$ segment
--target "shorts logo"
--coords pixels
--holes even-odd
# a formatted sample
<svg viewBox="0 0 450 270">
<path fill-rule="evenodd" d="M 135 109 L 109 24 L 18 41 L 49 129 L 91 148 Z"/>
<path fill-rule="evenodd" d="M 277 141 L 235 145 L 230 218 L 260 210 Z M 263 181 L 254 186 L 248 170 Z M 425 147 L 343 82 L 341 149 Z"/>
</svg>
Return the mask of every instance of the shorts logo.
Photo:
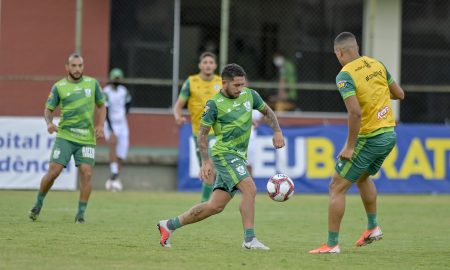
<svg viewBox="0 0 450 270">
<path fill-rule="evenodd" d="M 54 149 L 53 154 L 53 159 L 58 159 L 60 155 L 61 152 L 59 148 L 55 148 L 57 149 Z"/>
<path fill-rule="evenodd" d="M 240 176 L 241 174 L 241 176 L 246 174 L 246 173 L 245 169 L 243 165 L 239 165 L 241 166 L 236 167 L 236 169 L 239 174 Z"/>
<path fill-rule="evenodd" d="M 91 95 L 91 89 L 87 88 L 83 90 L 85 90 L 85 93 L 86 97 L 90 97 Z"/>
<path fill-rule="evenodd" d="M 82 156 L 85 158 L 89 158 L 94 159 L 95 157 L 95 149 L 92 147 L 82 147 Z"/>
</svg>

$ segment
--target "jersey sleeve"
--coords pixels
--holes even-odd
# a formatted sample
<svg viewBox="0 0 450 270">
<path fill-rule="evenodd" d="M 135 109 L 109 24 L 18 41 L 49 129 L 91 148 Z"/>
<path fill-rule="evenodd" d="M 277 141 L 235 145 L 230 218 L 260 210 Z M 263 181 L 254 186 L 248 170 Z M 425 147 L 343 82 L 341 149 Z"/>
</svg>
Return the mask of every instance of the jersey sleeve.
<svg viewBox="0 0 450 270">
<path fill-rule="evenodd" d="M 349 97 L 352 96 L 356 95 L 356 88 L 353 80 L 351 76 L 346 72 L 340 72 L 336 77 L 336 84 L 339 91 L 339 92 L 344 100 Z"/>
<path fill-rule="evenodd" d="M 132 96 L 131 96 L 129 91 L 128 90 L 127 88 L 126 90 L 126 98 L 125 103 L 131 103 L 132 99 Z"/>
<path fill-rule="evenodd" d="M 386 73 L 386 74 L 388 85 L 391 85 L 394 81 L 394 80 L 384 64 L 385 63 L 380 63 L 384 66 Z"/>
<path fill-rule="evenodd" d="M 251 89 L 251 92 L 253 100 L 253 109 L 260 111 L 265 107 L 265 103 L 261 97 L 255 90 Z"/>
<path fill-rule="evenodd" d="M 95 81 L 95 102 L 97 105 L 101 105 L 105 103 L 106 97 L 105 99 L 105 95 L 101 89 L 100 85 L 99 85 L 98 81 Z"/>
<path fill-rule="evenodd" d="M 179 98 L 183 99 L 184 100 L 188 100 L 190 96 L 190 83 L 188 78 L 183 84 L 181 89 L 180 91 Z"/>
<path fill-rule="evenodd" d="M 58 90 L 56 85 L 54 85 L 51 90 L 47 100 L 46 107 L 48 109 L 52 111 L 58 106 L 60 102 L 60 98 Z"/>
<path fill-rule="evenodd" d="M 217 107 L 214 101 L 212 100 L 208 100 L 204 108 L 203 114 L 202 114 L 200 123 L 203 125 L 207 126 L 211 126 L 216 122 L 218 113 Z"/>
</svg>

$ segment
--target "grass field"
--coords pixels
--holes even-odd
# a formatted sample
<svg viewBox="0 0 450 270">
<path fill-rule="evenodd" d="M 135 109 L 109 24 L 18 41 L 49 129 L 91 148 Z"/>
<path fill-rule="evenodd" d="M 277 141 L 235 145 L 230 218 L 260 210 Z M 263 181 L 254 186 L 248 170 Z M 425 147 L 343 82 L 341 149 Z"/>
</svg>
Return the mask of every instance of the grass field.
<svg viewBox="0 0 450 270">
<path fill-rule="evenodd" d="M 199 198 L 199 194 L 187 193 L 155 193 L 137 192 L 109 193 L 96 191 L 92 195 L 86 216 L 86 224 L 74 224 L 73 219 L 76 211 L 78 192 L 50 192 L 37 222 L 31 222 L 26 215 L 34 202 L 36 193 L 31 191 L 0 191 L 0 269 L 221 269 L 430 269 L 450 269 L 450 196 L 379 196 L 379 218 L 386 239 L 362 248 L 354 247 L 354 242 L 364 230 L 366 222 L 365 216 L 359 196 L 348 196 L 347 209 L 341 229 L 341 255 L 308 255 L 308 251 L 326 240 L 327 197 L 315 195 L 296 195 L 284 203 L 273 202 L 263 194 L 257 196 L 256 234 L 261 241 L 271 247 L 271 251 L 250 251 L 241 249 L 243 233 L 238 207 L 240 196 L 236 197 L 222 213 L 197 224 L 181 228 L 174 235 L 171 249 L 163 249 L 159 244 L 159 235 L 155 226 L 158 220 L 176 215 L 193 205 Z"/>
</svg>

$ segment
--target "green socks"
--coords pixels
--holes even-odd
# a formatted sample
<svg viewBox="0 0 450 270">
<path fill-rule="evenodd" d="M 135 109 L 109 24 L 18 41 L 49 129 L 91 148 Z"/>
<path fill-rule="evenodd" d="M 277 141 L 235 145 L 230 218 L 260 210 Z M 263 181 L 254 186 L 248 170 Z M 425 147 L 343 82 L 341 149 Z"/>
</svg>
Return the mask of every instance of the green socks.
<svg viewBox="0 0 450 270">
<path fill-rule="evenodd" d="M 47 193 L 48 192 L 38 192 L 37 199 L 35 205 L 35 206 L 40 207 L 42 207 L 43 203 L 44 200 Z"/>
<path fill-rule="evenodd" d="M 377 225 L 378 227 L 377 218 L 377 214 L 375 213 L 369 213 L 367 214 L 368 220 L 368 227 L 366 227 L 370 230 L 376 227 Z"/>
<path fill-rule="evenodd" d="M 203 182 L 202 185 L 202 191 L 201 202 L 205 202 L 209 200 L 210 196 L 211 195 L 213 186 L 210 184 Z"/>
<path fill-rule="evenodd" d="M 329 231 L 328 234 L 328 239 L 327 243 L 328 247 L 332 247 L 337 245 L 339 241 L 338 240 L 339 236 L 339 232 L 335 232 Z"/>
<path fill-rule="evenodd" d="M 167 225 L 167 226 L 169 230 L 175 230 L 183 226 L 180 222 L 178 217 L 174 217 L 174 218 L 168 220 Z"/>
<path fill-rule="evenodd" d="M 245 229 L 244 232 L 245 242 L 249 242 L 253 240 L 254 237 L 255 239 L 255 235 L 254 228 L 247 228 L 249 229 Z"/>
<path fill-rule="evenodd" d="M 85 202 L 79 201 L 78 211 L 77 216 L 84 216 L 85 211 L 87 207 L 87 202 Z"/>
</svg>

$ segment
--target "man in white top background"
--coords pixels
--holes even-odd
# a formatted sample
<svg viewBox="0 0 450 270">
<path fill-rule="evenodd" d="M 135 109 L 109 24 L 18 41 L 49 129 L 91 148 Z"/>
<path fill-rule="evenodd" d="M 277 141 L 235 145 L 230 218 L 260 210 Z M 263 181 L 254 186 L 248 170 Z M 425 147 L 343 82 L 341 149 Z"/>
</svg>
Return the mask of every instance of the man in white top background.
<svg viewBox="0 0 450 270">
<path fill-rule="evenodd" d="M 107 114 L 105 124 L 105 138 L 108 143 L 111 175 L 110 178 L 106 181 L 105 188 L 109 191 L 121 191 L 123 186 L 119 178 L 119 175 L 122 170 L 124 160 L 125 160 L 128 152 L 129 144 L 129 131 L 127 119 L 127 115 L 131 104 L 131 97 L 126 87 L 122 83 L 124 75 L 121 69 L 117 68 L 113 68 L 110 72 L 109 77 L 110 80 L 103 90 L 106 97 L 106 102 Z"/>
</svg>

